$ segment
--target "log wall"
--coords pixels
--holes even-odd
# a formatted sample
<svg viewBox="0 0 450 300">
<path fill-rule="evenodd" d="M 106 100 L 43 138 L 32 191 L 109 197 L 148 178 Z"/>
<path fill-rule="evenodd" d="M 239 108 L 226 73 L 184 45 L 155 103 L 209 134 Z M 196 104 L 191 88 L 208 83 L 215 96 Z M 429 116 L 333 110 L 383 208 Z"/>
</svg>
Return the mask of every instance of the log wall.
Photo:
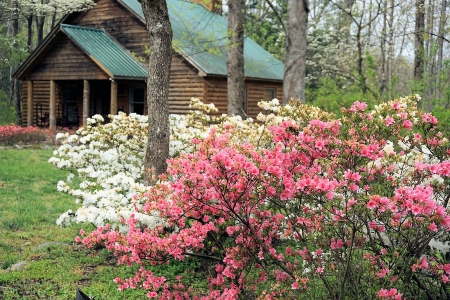
<svg viewBox="0 0 450 300">
<path fill-rule="evenodd" d="M 203 100 L 204 79 L 198 75 L 198 71 L 190 63 L 186 62 L 182 56 L 175 53 L 172 58 L 170 73 L 169 103 L 169 112 L 172 114 L 186 114 L 189 110 L 190 99 L 194 97 Z"/>
<path fill-rule="evenodd" d="M 255 118 L 259 113 L 264 111 L 256 104 L 265 98 L 265 88 L 271 88 L 275 89 L 275 97 L 279 99 L 281 104 L 282 94 L 282 82 L 271 82 L 259 80 L 246 80 L 245 85 L 247 88 L 247 115 L 250 117 Z"/>
<path fill-rule="evenodd" d="M 49 103 L 50 95 L 50 81 L 33 81 L 33 107 L 31 108 L 32 116 L 32 124 L 30 125 L 37 126 L 37 118 L 43 118 L 45 113 L 49 113 L 49 109 L 50 101 Z M 28 111 L 29 109 L 27 101 L 22 101 L 22 118 L 24 126 L 28 126 L 27 117 Z M 22 85 L 22 95 L 23 99 L 27 99 L 28 95 L 28 82 L 24 81 Z M 36 114 L 36 104 L 38 104 L 39 112 L 42 106 L 42 113 Z"/>
<path fill-rule="evenodd" d="M 263 111 L 257 104 L 259 101 L 264 100 L 265 90 L 267 88 L 271 88 L 275 89 L 275 98 L 282 99 L 282 82 L 274 82 L 259 80 L 249 80 L 251 79 L 245 81 L 245 86 L 247 90 L 247 95 L 246 112 L 249 117 L 255 118 L 259 113 Z M 227 81 L 225 77 L 206 77 L 205 103 L 213 103 L 219 110 L 218 114 L 227 114 Z"/>
</svg>

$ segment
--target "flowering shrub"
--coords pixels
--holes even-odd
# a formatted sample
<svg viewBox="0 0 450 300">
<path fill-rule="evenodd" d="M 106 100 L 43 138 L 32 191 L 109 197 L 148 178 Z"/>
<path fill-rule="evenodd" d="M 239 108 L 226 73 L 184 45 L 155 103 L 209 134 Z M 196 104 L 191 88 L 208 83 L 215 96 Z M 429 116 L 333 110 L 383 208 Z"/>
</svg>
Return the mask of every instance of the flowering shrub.
<svg viewBox="0 0 450 300">
<path fill-rule="evenodd" d="M 39 127 L 23 127 L 11 124 L 12 125 L 8 125 L 0 126 L 0 145 L 28 144 L 29 143 L 37 143 L 46 141 L 52 133 L 51 131 L 38 128 Z"/>
<path fill-rule="evenodd" d="M 120 113 L 112 118 L 111 123 L 103 124 L 103 119 L 99 114 L 90 119 L 86 128 L 81 128 L 74 134 L 60 133 L 55 137 L 62 145 L 56 150 L 49 162 L 61 169 L 72 170 L 66 181 L 58 182 L 58 190 L 73 195 L 80 206 L 76 212 L 70 210 L 60 216 L 56 224 L 69 225 L 72 221 L 80 223 L 88 222 L 100 227 L 109 222 L 116 229 L 121 218 L 129 218 L 132 212 L 142 225 L 151 226 L 158 224 L 159 219 L 134 211 L 145 203 L 145 199 L 133 197 L 138 192 L 143 193 L 148 189 L 142 184 L 144 152 L 146 148 L 147 134 L 147 116 Z M 322 112 L 318 109 L 297 103 L 292 105 L 305 108 L 290 111 L 289 107 L 280 108 L 277 100 L 261 104 L 265 109 L 278 111 L 278 115 L 271 114 L 258 116 L 260 123 L 254 123 L 252 119 L 243 121 L 240 117 L 211 117 L 207 114 L 218 110 L 211 104 L 205 104 L 194 98 L 191 103 L 192 112 L 187 115 L 170 115 L 171 136 L 170 141 L 170 156 L 175 157 L 183 153 L 192 153 L 198 148 L 191 140 L 206 138 L 211 127 L 220 133 L 233 132 L 231 139 L 236 143 L 247 141 L 253 144 L 269 146 L 271 139 L 267 127 L 273 124 L 279 124 L 287 119 L 327 118 L 331 115 Z M 72 185 L 72 180 L 75 174 L 82 180 L 79 186 Z M 121 227 L 124 231 L 127 227 Z"/>
<path fill-rule="evenodd" d="M 304 117 L 299 105 L 283 108 L 272 106 L 280 115 L 258 118 L 269 122 L 252 125 L 256 134 L 237 139 L 239 122 L 225 121 L 212 129 L 204 139 L 193 139 L 192 151 L 169 160 L 168 175 L 161 182 L 134 197 L 139 206 L 123 223 L 129 229 L 122 233 L 107 225 L 76 239 L 89 247 L 102 244 L 115 253 L 120 264 L 141 266 L 133 278 L 116 278 L 119 289 L 138 288 L 145 290 L 150 298 L 246 299 L 250 298 L 273 299 L 323 298 L 338 299 L 378 298 L 383 299 L 449 299 L 450 262 L 439 252 L 445 250 L 450 224 L 448 209 L 450 181 L 449 141 L 437 129 L 438 120 L 430 114 L 418 111 L 414 97 L 407 97 L 384 103 L 368 113 L 365 103 L 356 102 L 348 109 L 343 109 L 343 118 L 335 120 L 319 111 L 313 118 Z M 171 259 L 184 260 L 189 255 L 207 260 L 205 276 L 209 283 L 207 291 L 192 290 L 181 277 L 171 280 L 151 273 L 149 265 L 168 263 Z M 143 226 L 140 220 L 142 214 L 160 220 L 149 226 Z"/>
</svg>

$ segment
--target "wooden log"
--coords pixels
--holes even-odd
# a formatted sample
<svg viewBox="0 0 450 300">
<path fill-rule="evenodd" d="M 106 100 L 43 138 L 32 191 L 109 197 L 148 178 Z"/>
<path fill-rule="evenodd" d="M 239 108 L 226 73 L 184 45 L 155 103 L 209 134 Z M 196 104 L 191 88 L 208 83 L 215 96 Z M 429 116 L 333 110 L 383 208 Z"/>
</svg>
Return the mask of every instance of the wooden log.
<svg viewBox="0 0 450 300">
<path fill-rule="evenodd" d="M 28 127 L 32 126 L 33 118 L 32 112 L 33 102 L 33 81 L 29 80 L 28 82 L 27 80 L 27 90 L 28 88 L 27 95 L 27 125 Z"/>
<path fill-rule="evenodd" d="M 83 111 L 82 115 L 83 121 L 83 127 L 87 127 L 87 119 L 89 116 L 89 108 L 90 90 L 89 80 L 84 80 L 83 91 Z"/>
<path fill-rule="evenodd" d="M 54 80 L 50 80 L 50 99 L 49 124 L 49 128 L 55 130 L 56 130 L 56 85 Z"/>
<path fill-rule="evenodd" d="M 117 113 L 118 108 L 117 103 L 117 82 L 113 79 L 111 79 L 111 95 L 110 110 L 110 114 L 112 115 L 116 115 Z"/>
</svg>

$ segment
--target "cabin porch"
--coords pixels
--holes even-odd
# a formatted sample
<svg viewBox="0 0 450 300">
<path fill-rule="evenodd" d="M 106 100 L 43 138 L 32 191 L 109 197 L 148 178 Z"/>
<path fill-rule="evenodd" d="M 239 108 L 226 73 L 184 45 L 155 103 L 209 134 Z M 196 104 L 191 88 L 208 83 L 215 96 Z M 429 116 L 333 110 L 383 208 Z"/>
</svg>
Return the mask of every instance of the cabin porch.
<svg viewBox="0 0 450 300">
<path fill-rule="evenodd" d="M 146 100 L 146 89 L 145 81 L 141 80 L 51 80 L 49 81 L 24 81 L 23 92 L 23 99 L 27 99 L 23 104 L 23 120 L 26 120 L 25 125 L 32 126 L 47 127 L 51 129 L 62 128 L 76 128 L 87 125 L 87 118 L 97 114 L 102 115 L 106 121 L 109 114 L 117 114 L 118 111 L 122 111 L 128 114 L 130 113 L 147 114 Z"/>
</svg>

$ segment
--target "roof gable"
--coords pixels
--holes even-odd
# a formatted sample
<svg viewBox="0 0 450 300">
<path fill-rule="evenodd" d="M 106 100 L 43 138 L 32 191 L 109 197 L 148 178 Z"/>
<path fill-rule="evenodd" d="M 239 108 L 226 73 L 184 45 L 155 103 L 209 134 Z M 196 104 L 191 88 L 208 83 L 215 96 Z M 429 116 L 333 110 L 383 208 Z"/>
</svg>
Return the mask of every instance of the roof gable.
<svg viewBox="0 0 450 300">
<path fill-rule="evenodd" d="M 227 75 L 227 69 L 226 65 L 227 55 L 227 23 L 226 19 L 219 15 L 209 11 L 201 5 L 190 2 L 186 0 L 167 0 L 170 21 L 172 25 L 174 45 L 176 51 L 178 51 L 198 68 L 208 75 Z M 244 43 L 245 76 L 248 78 L 258 78 L 276 80 L 283 80 L 284 72 L 284 64 L 269 53 L 250 38 L 246 37 Z M 140 3 L 136 0 L 119 0 L 142 20 L 145 20 Z"/>
<path fill-rule="evenodd" d="M 140 64 L 123 48 L 102 30 L 93 28 L 61 24 L 61 30 L 82 49 L 112 78 L 134 78 L 145 79 L 147 76 L 147 70 Z"/>
</svg>

